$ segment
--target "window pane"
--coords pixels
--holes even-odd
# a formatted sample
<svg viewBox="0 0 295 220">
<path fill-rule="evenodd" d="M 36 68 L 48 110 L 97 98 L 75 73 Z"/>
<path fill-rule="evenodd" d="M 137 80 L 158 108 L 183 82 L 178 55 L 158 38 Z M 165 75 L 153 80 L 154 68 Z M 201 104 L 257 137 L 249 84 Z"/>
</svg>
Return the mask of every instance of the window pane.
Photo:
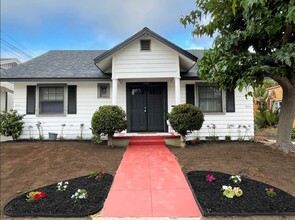
<svg viewBox="0 0 295 220">
<path fill-rule="evenodd" d="M 64 112 L 64 88 L 62 87 L 40 87 L 40 110 L 40 114 L 44 113 L 45 114 L 63 114 Z"/>
<path fill-rule="evenodd" d="M 64 113 L 64 106 L 63 102 L 42 102 L 41 101 L 40 106 L 41 113 Z"/>
<path fill-rule="evenodd" d="M 202 111 L 207 112 L 222 112 L 222 93 L 217 87 L 213 86 L 199 86 L 199 106 Z"/>
<path fill-rule="evenodd" d="M 109 98 L 110 96 L 110 84 L 98 84 L 98 98 Z"/>
</svg>

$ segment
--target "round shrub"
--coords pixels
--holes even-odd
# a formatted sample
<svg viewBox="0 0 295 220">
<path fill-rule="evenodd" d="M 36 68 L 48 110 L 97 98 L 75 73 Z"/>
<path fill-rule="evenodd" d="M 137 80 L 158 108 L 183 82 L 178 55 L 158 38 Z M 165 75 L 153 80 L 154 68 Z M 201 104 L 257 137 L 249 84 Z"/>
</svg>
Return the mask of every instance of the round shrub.
<svg viewBox="0 0 295 220">
<path fill-rule="evenodd" d="M 191 104 L 181 104 L 174 107 L 171 112 L 168 116 L 169 121 L 173 129 L 180 134 L 181 138 L 181 146 L 185 148 L 185 137 L 189 131 L 190 132 L 196 130 L 200 130 L 204 121 L 204 116 L 201 110 L 195 106 Z"/>
<path fill-rule="evenodd" d="M 5 136 L 12 136 L 13 140 L 15 140 L 21 135 L 23 128 L 24 123 L 22 120 L 24 116 L 25 115 L 22 115 L 18 114 L 16 110 L 12 110 L 8 111 L 2 111 L 0 114 L 0 134 L 4 135 Z"/>
<path fill-rule="evenodd" d="M 125 111 L 120 107 L 115 105 L 107 105 L 103 106 L 100 106 L 98 110 L 94 112 L 91 123 L 91 128 L 92 132 L 95 137 L 99 137 L 102 134 L 107 134 L 108 136 L 108 144 L 109 146 L 113 146 L 112 138 L 114 134 L 114 133 L 124 131 L 127 127 L 127 123 Z"/>
</svg>

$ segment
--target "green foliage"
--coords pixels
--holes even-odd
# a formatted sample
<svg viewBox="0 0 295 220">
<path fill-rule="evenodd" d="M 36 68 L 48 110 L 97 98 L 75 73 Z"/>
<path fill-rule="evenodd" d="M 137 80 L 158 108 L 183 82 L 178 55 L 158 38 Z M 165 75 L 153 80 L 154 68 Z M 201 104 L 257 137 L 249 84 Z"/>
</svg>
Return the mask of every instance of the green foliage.
<svg viewBox="0 0 295 220">
<path fill-rule="evenodd" d="M 102 134 L 107 134 L 112 136 L 115 132 L 120 132 L 126 129 L 127 128 L 127 124 L 126 115 L 124 111 L 121 107 L 113 105 L 106 105 L 104 106 L 100 106 L 98 110 L 94 112 L 91 123 L 91 129 L 94 136 L 98 137 Z"/>
<path fill-rule="evenodd" d="M 295 139 L 295 126 L 292 130 L 291 138 L 294 139 Z"/>
<path fill-rule="evenodd" d="M 237 86 L 240 90 L 248 85 L 255 87 L 259 84 L 262 84 L 265 76 L 277 79 L 277 77 L 284 77 L 291 82 L 291 80 L 295 73 L 292 69 L 295 67 L 295 39 L 294 35 L 295 21 L 294 10 L 295 0 L 288 1 L 278 0 L 273 0 L 269 1 L 263 0 L 259 1 L 247 0 L 226 0 L 221 2 L 214 0 L 201 0 L 196 2 L 196 9 L 186 16 L 181 18 L 181 22 L 184 26 L 193 25 L 193 34 L 197 36 L 207 35 L 212 37 L 217 35 L 214 41 L 213 48 L 205 51 L 203 58 L 198 61 L 198 76 L 210 82 L 215 82 L 222 88 L 234 88 Z M 210 18 L 209 23 L 203 21 L 204 17 Z"/>
<path fill-rule="evenodd" d="M 21 134 L 24 126 L 24 122 L 22 120 L 25 115 L 22 115 L 18 114 L 16 110 L 10 110 L 9 112 L 7 111 L 2 111 L 0 114 L 0 124 L 1 122 L 0 130 L 0 134 L 4 135 L 5 136 L 12 136 L 13 140 L 16 140 Z"/>
<path fill-rule="evenodd" d="M 214 135 L 210 136 L 209 137 L 208 135 L 207 140 L 212 141 L 214 142 L 219 140 L 219 137 Z"/>
<path fill-rule="evenodd" d="M 204 121 L 204 116 L 201 110 L 195 106 L 191 104 L 181 104 L 176 106 L 172 109 L 171 113 L 169 113 L 168 118 L 171 125 L 175 131 L 185 136 L 189 130 L 189 132 L 196 130 L 198 130 L 201 128 Z"/>
<path fill-rule="evenodd" d="M 225 136 L 225 140 L 229 142 L 231 141 L 231 136 Z"/>
<path fill-rule="evenodd" d="M 269 80 L 265 80 L 263 81 L 263 85 L 265 88 L 274 87 L 272 86 L 276 86 L 279 84 L 275 81 L 270 79 Z"/>
</svg>

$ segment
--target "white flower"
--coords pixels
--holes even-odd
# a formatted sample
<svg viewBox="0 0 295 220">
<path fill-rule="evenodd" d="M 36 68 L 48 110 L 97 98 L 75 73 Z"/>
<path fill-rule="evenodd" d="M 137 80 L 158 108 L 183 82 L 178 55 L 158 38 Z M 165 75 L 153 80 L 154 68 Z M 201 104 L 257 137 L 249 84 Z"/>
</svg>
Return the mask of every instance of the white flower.
<svg viewBox="0 0 295 220">
<path fill-rule="evenodd" d="M 57 184 L 58 186 L 62 185 L 62 182 L 60 182 Z"/>
<path fill-rule="evenodd" d="M 222 190 L 232 189 L 232 187 L 231 186 L 227 186 L 223 185 L 222 188 Z"/>
<path fill-rule="evenodd" d="M 71 196 L 72 200 L 75 196 L 73 195 Z"/>
<path fill-rule="evenodd" d="M 67 186 L 69 184 L 67 180 L 65 183 Z"/>
</svg>

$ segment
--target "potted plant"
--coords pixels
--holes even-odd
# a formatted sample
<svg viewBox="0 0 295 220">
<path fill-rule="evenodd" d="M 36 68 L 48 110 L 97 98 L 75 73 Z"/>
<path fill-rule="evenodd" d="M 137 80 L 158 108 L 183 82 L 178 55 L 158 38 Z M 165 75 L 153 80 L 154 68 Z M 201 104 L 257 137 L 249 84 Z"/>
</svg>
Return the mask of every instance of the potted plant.
<svg viewBox="0 0 295 220">
<path fill-rule="evenodd" d="M 58 133 L 57 135 L 57 133 L 49 132 L 49 140 L 56 140 L 57 138 Z"/>
</svg>

